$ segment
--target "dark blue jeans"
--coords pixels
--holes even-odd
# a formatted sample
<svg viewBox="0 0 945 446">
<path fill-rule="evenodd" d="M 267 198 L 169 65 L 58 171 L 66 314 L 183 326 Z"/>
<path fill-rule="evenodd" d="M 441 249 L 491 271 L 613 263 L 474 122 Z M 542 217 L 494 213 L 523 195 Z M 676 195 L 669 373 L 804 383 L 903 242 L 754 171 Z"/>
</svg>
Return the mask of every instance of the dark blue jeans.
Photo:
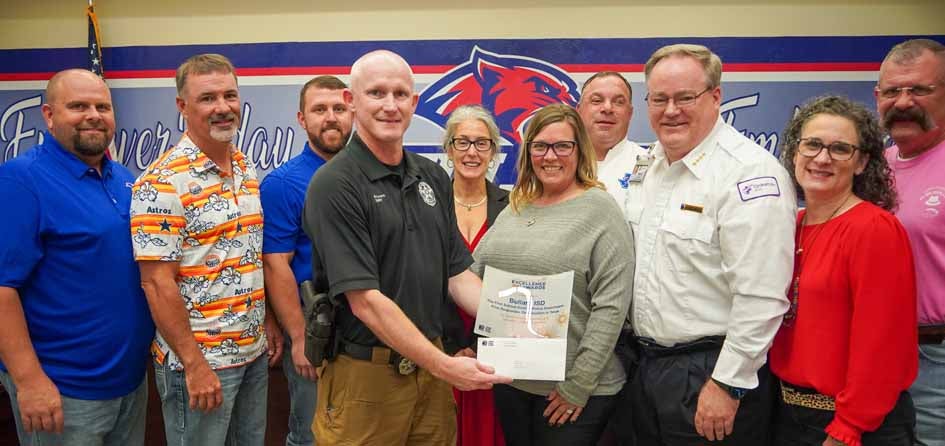
<svg viewBox="0 0 945 446">
<path fill-rule="evenodd" d="M 545 395 L 537 395 L 519 390 L 507 385 L 496 385 L 493 389 L 496 407 L 505 437 L 507 446 L 530 446 L 534 445 L 555 446 L 596 445 L 616 406 L 617 396 L 591 396 L 577 421 L 573 423 L 567 422 L 560 426 L 550 427 L 543 413 L 548 404 Z"/>
</svg>

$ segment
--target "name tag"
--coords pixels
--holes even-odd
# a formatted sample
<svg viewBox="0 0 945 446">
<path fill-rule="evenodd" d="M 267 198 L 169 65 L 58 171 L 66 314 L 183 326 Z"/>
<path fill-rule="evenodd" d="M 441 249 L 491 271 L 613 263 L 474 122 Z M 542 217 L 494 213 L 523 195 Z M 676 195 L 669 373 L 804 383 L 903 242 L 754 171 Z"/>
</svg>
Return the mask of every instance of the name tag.
<svg viewBox="0 0 945 446">
<path fill-rule="evenodd" d="M 652 157 L 648 155 L 637 155 L 637 160 L 631 175 L 628 181 L 631 182 L 642 183 L 649 168 L 652 162 Z"/>
</svg>

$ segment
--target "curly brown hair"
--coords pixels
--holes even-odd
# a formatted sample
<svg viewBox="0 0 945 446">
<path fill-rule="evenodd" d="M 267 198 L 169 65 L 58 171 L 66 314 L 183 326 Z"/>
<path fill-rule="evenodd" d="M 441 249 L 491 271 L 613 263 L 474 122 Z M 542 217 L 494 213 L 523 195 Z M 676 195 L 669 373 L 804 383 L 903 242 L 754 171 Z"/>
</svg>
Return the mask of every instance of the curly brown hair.
<svg viewBox="0 0 945 446">
<path fill-rule="evenodd" d="M 827 95 L 815 98 L 803 105 L 788 123 L 782 135 L 781 152 L 781 162 L 788 171 L 793 181 L 799 198 L 804 199 L 804 194 L 796 178 L 794 161 L 803 127 L 817 115 L 826 114 L 845 118 L 851 121 L 856 129 L 859 142 L 857 146 L 859 151 L 868 158 L 863 173 L 854 176 L 852 188 L 855 195 L 863 200 L 868 201 L 890 212 L 894 211 L 898 203 L 898 198 L 894 185 L 894 179 L 884 155 L 883 133 L 876 118 L 867 107 L 840 96 Z"/>
</svg>

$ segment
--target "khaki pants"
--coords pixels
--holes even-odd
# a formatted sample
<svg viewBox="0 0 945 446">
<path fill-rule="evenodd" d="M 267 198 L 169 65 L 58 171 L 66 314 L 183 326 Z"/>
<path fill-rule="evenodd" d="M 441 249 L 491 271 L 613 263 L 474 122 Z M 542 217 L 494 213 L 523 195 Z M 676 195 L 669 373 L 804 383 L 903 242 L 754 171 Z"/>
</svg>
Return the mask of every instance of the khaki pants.
<svg viewBox="0 0 945 446">
<path fill-rule="evenodd" d="M 419 368 L 409 375 L 401 375 L 387 362 L 357 360 L 345 355 L 339 355 L 335 360 L 327 364 L 318 382 L 316 413 L 312 428 L 318 445 L 381 445 L 385 446 L 408 445 L 456 445 L 456 404 L 449 384 L 434 377 L 427 371 Z"/>
</svg>

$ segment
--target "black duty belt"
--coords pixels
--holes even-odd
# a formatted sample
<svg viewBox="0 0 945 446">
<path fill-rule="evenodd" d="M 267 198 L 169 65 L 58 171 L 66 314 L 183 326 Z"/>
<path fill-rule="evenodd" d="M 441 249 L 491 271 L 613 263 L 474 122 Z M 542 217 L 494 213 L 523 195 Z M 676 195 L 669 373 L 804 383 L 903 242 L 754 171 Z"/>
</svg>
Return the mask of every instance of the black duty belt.
<svg viewBox="0 0 945 446">
<path fill-rule="evenodd" d="M 942 344 L 945 339 L 945 324 L 938 325 L 934 325 L 918 326 L 918 344 Z"/>
<path fill-rule="evenodd" d="M 416 370 L 417 366 L 413 361 L 386 347 L 374 347 L 344 342 L 340 342 L 340 353 L 344 354 L 352 358 L 379 364 L 391 364 L 401 375 L 408 375 L 412 373 Z"/>
<path fill-rule="evenodd" d="M 725 340 L 725 336 L 708 336 L 684 343 L 680 343 L 670 347 L 663 346 L 658 344 L 650 338 L 637 338 L 637 342 L 644 356 L 653 358 L 678 355 L 715 350 L 721 348 Z"/>
</svg>

